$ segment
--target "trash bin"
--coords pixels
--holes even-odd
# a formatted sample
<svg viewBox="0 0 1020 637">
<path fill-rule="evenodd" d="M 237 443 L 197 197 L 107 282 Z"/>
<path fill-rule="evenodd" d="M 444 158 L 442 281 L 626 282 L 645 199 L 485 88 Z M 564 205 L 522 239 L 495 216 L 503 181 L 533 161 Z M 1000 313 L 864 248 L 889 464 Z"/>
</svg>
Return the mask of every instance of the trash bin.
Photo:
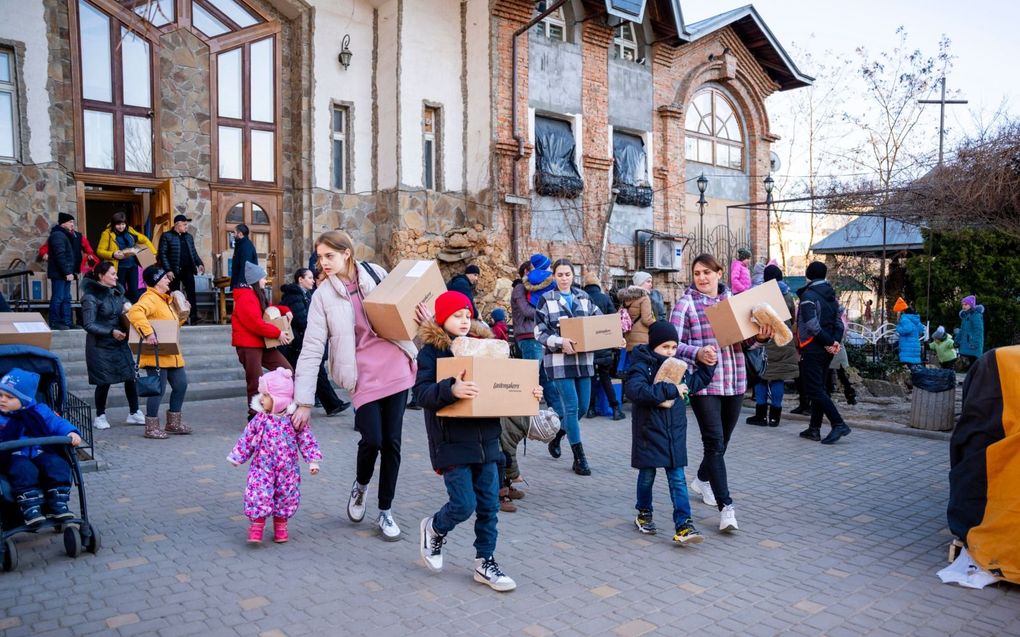
<svg viewBox="0 0 1020 637">
<path fill-rule="evenodd" d="M 956 386 L 956 373 L 950 369 L 927 368 L 917 367 L 911 371 L 911 382 L 913 386 L 911 409 L 910 427 L 919 429 L 937 431 L 951 431 L 954 427 L 954 417 Z"/>
</svg>

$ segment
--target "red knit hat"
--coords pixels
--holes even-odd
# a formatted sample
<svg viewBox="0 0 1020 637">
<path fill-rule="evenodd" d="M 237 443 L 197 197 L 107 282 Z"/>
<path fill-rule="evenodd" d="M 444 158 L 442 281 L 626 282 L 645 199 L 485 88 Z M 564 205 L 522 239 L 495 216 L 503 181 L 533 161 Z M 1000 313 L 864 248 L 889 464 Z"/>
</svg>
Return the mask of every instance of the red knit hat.
<svg viewBox="0 0 1020 637">
<path fill-rule="evenodd" d="M 435 301 L 435 320 L 442 327 L 448 318 L 458 311 L 464 309 L 468 309 L 473 315 L 473 307 L 470 299 L 462 293 L 455 291 L 448 291 L 441 294 Z"/>
</svg>

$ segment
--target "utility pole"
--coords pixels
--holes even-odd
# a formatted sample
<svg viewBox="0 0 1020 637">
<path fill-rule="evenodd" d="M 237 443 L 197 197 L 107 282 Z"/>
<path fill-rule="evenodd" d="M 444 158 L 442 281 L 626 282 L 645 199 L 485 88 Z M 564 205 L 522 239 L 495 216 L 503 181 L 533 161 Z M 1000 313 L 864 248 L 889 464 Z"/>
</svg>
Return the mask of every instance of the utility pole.
<svg viewBox="0 0 1020 637">
<path fill-rule="evenodd" d="M 938 166 L 943 165 L 944 147 L 944 133 L 945 105 L 967 104 L 968 100 L 946 100 L 946 79 L 944 75 L 940 80 L 941 84 L 941 98 L 938 100 L 918 100 L 918 104 L 940 104 L 940 110 L 939 145 L 939 151 Z"/>
</svg>

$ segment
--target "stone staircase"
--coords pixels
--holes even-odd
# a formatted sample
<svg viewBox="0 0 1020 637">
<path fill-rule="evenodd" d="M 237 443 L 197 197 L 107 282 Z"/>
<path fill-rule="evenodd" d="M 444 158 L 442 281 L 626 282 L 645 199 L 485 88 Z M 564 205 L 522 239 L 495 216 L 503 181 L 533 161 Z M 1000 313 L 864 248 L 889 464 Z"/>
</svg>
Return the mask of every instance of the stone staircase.
<svg viewBox="0 0 1020 637">
<path fill-rule="evenodd" d="M 235 398 L 243 402 L 246 393 L 244 375 L 231 342 L 231 327 L 227 325 L 187 326 L 181 329 L 181 339 L 189 383 L 186 398 L 188 402 L 226 398 Z M 94 386 L 89 385 L 85 357 L 85 346 L 86 334 L 83 329 L 53 332 L 52 351 L 60 356 L 63 363 L 69 391 L 94 407 Z M 127 403 L 122 387 L 114 386 L 109 393 L 108 408 L 126 407 Z M 169 400 L 169 387 L 163 397 L 164 404 Z"/>
</svg>

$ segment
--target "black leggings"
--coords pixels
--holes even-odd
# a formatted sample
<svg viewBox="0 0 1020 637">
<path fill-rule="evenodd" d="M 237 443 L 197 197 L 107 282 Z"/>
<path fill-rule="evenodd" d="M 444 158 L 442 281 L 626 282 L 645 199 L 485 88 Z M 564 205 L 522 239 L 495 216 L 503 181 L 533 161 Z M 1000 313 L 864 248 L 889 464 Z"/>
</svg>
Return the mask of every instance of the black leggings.
<svg viewBox="0 0 1020 637">
<path fill-rule="evenodd" d="M 96 385 L 95 394 L 96 416 L 100 416 L 105 414 L 108 395 L 111 384 Z M 135 381 L 133 380 L 124 381 L 125 394 L 128 400 L 130 413 L 136 413 L 139 409 L 139 405 Z"/>
<path fill-rule="evenodd" d="M 743 396 L 694 395 L 690 397 L 690 405 L 698 423 L 704 447 L 703 459 L 698 469 L 697 476 L 700 481 L 709 481 L 720 511 L 724 506 L 732 503 L 728 487 L 728 481 L 724 457 L 727 446 L 740 414 Z"/>
<path fill-rule="evenodd" d="M 380 510 L 390 510 L 394 496 L 401 459 L 402 422 L 408 397 L 408 389 L 363 405 L 355 410 L 355 426 L 361 435 L 357 451 L 357 482 L 366 486 L 372 478 L 377 457 L 381 455 L 378 500 Z"/>
</svg>

